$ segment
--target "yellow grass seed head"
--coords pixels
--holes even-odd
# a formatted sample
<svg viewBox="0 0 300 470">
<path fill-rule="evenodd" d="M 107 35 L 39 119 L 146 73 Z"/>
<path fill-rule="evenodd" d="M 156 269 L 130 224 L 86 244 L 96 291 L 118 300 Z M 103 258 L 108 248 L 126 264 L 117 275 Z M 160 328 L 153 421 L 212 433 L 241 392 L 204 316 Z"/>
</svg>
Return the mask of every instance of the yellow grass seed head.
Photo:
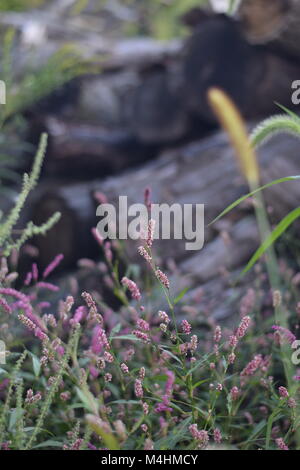
<svg viewBox="0 0 300 470">
<path fill-rule="evenodd" d="M 256 153 L 250 142 L 245 124 L 241 115 L 233 101 L 221 90 L 217 88 L 211 88 L 208 93 L 209 102 L 221 125 L 228 134 L 231 142 L 235 150 L 241 171 L 247 180 L 250 187 L 252 188 L 258 186 L 259 180 L 259 167 L 257 161 Z"/>
</svg>

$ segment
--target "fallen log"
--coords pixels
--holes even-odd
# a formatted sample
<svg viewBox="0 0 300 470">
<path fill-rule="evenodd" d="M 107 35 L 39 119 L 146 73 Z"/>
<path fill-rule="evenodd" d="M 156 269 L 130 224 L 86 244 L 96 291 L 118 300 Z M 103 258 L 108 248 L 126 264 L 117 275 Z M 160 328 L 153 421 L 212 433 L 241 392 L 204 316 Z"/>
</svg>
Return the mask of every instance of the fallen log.
<svg viewBox="0 0 300 470">
<path fill-rule="evenodd" d="M 47 151 L 47 158 L 45 163 L 44 170 L 48 177 L 55 176 L 64 177 L 70 179 L 94 179 L 96 174 L 98 178 L 103 178 L 108 175 L 117 173 L 134 165 L 139 165 L 142 161 L 144 162 L 155 154 L 156 150 L 155 146 L 142 146 L 140 142 L 131 134 L 128 131 L 120 129 L 109 129 L 102 126 L 79 122 L 61 120 L 51 116 L 46 116 L 38 123 L 49 136 L 49 145 Z M 33 138 L 37 137 L 40 132 L 35 132 Z"/>
<path fill-rule="evenodd" d="M 257 47 L 250 44 L 244 37 L 241 24 L 235 20 L 224 15 L 206 15 L 200 22 L 193 26 L 193 33 L 187 41 L 183 63 L 184 71 L 184 84 L 183 95 L 190 109 L 205 121 L 216 122 L 207 102 L 207 92 L 210 87 L 216 86 L 227 92 L 233 99 L 246 119 L 254 119 L 271 114 L 277 111 L 275 101 L 291 108 L 291 84 L 300 74 L 300 64 L 281 55 L 275 53 L 264 47 Z M 245 1 L 245 5 L 253 3 Z"/>
<path fill-rule="evenodd" d="M 138 169 L 131 170 L 120 176 L 81 184 L 49 183 L 45 181 L 41 186 L 36 200 L 31 203 L 31 218 L 36 222 L 41 223 L 55 210 L 62 212 L 62 219 L 46 238 L 42 237 L 37 240 L 42 263 L 46 264 L 58 252 L 65 252 L 65 267 L 71 267 L 80 257 L 95 256 L 99 253 L 90 233 L 90 229 L 96 225 L 96 202 L 93 196 L 96 190 L 104 193 L 110 202 L 117 205 L 119 196 L 128 196 L 128 204 L 143 202 L 144 187 L 152 186 L 152 202 L 169 204 L 178 203 L 205 204 L 205 218 L 207 224 L 228 205 L 247 191 L 247 187 L 238 172 L 233 152 L 224 134 L 220 133 L 204 140 L 165 153 L 155 161 L 149 163 Z M 275 179 L 300 173 L 299 142 L 291 137 L 281 137 L 273 140 L 260 150 L 260 163 L 263 181 L 268 182 Z M 271 207 L 274 220 L 278 220 L 297 205 L 300 197 L 300 185 L 296 182 L 288 183 L 288 190 L 280 186 L 274 186 L 266 191 L 267 200 Z M 194 253 L 185 250 L 185 240 L 162 240 L 155 243 L 159 254 L 163 254 L 163 259 L 172 258 L 178 263 L 189 257 L 193 258 Z M 235 243 L 236 259 L 243 260 L 250 255 L 258 241 L 254 239 L 254 243 L 243 244 L 244 252 L 239 252 L 243 245 Z M 232 225 L 251 211 L 247 205 L 234 211 L 227 217 Z M 214 224 L 206 230 L 206 243 L 212 240 L 224 228 Z M 136 252 L 136 242 L 127 242 L 131 255 Z M 215 273 L 218 256 L 210 262 L 215 266 L 210 268 Z M 206 246 L 201 253 L 205 254 Z"/>
<path fill-rule="evenodd" d="M 300 60 L 300 32 L 299 28 L 300 20 L 300 4 L 298 0 L 274 0 L 270 1 L 260 0 L 243 0 L 238 8 L 237 16 L 240 20 L 243 28 L 249 41 L 254 44 L 265 44 L 277 51 Z"/>
</svg>

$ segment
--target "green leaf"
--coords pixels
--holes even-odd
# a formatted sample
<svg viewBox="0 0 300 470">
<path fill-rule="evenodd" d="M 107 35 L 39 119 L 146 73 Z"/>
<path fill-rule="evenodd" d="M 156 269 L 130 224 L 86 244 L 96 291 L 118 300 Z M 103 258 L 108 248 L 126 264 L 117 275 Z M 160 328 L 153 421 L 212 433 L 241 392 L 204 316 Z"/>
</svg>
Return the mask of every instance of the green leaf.
<svg viewBox="0 0 300 470">
<path fill-rule="evenodd" d="M 174 300 L 173 303 L 175 305 L 183 298 L 190 288 L 191 287 L 187 287 L 183 289 Z"/>
<path fill-rule="evenodd" d="M 266 450 L 269 450 L 270 446 L 271 435 L 273 427 L 273 423 L 282 417 L 279 410 L 277 409 L 275 409 L 275 410 L 270 416 L 267 423 L 267 427 L 266 444 Z"/>
<path fill-rule="evenodd" d="M 275 104 L 283 110 L 291 117 L 297 121 L 300 121 L 300 117 L 295 113 L 283 105 L 279 104 L 281 103 L 275 102 Z"/>
<path fill-rule="evenodd" d="M 40 373 L 41 367 L 40 361 L 37 356 L 32 353 L 30 353 L 32 360 L 33 370 L 36 377 L 39 377 Z"/>
<path fill-rule="evenodd" d="M 275 242 L 288 228 L 296 219 L 300 217 L 300 206 L 291 212 L 285 217 L 281 221 L 277 226 L 265 240 L 256 251 L 244 269 L 243 274 L 247 273 L 253 266 L 257 261 Z"/>
<path fill-rule="evenodd" d="M 13 409 L 10 415 L 9 424 L 9 431 L 12 432 L 16 427 L 17 420 L 18 422 L 24 414 L 26 412 L 22 409 L 14 408 L 16 409 Z"/>
<path fill-rule="evenodd" d="M 233 209 L 239 205 L 244 201 L 250 197 L 251 197 L 257 193 L 274 185 L 279 184 L 285 182 L 292 181 L 300 179 L 300 175 L 295 175 L 297 176 L 291 176 L 278 179 L 266 184 L 247 194 L 238 199 L 231 204 L 223 211 L 211 222 L 207 225 L 209 226 L 213 224 L 225 215 L 227 214 Z"/>
<path fill-rule="evenodd" d="M 116 336 L 109 338 L 112 340 L 126 340 L 137 341 L 141 342 L 139 341 L 142 341 L 135 336 L 131 334 L 129 334 L 127 335 Z"/>
<path fill-rule="evenodd" d="M 53 440 L 47 440 L 37 445 L 32 447 L 32 449 L 36 449 L 46 447 L 55 447 L 62 448 L 63 445 L 62 442 L 57 441 Z"/>
<path fill-rule="evenodd" d="M 121 323 L 118 323 L 111 331 L 110 336 L 111 340 L 114 336 L 114 335 L 119 333 L 121 329 L 121 325 L 122 327 Z"/>
<path fill-rule="evenodd" d="M 93 395 L 88 390 L 85 392 L 83 392 L 80 388 L 76 387 L 76 391 L 79 398 L 86 409 L 94 413 L 97 412 L 98 408 L 97 402 Z"/>
<path fill-rule="evenodd" d="M 250 443 L 256 436 L 260 434 L 260 433 L 265 427 L 267 423 L 266 420 L 262 420 L 261 422 L 256 425 L 253 431 L 249 437 L 246 442 L 246 444 Z"/>
</svg>

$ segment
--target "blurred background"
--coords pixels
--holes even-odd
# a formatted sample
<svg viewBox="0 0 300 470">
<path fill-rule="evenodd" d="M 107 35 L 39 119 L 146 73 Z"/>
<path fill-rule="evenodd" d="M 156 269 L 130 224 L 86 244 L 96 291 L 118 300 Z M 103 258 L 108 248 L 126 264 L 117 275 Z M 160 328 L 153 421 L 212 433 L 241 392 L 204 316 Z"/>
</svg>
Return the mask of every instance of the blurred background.
<svg viewBox="0 0 300 470">
<path fill-rule="evenodd" d="M 207 218 L 212 219 L 237 197 L 246 192 L 246 186 L 235 166 L 231 149 L 207 103 L 207 90 L 216 85 L 229 94 L 240 109 L 250 128 L 263 118 L 280 111 L 277 102 L 297 111 L 291 100 L 291 88 L 293 81 L 300 77 L 300 52 L 281 36 L 281 30 L 291 29 L 285 1 L 254 1 L 256 8 L 248 10 L 251 2 L 219 0 L 1 0 L 0 11 L 1 64 L 0 77 L 6 84 L 6 105 L 1 105 L 0 162 L 1 208 L 4 212 L 10 207 L 20 186 L 22 173 L 30 168 L 41 133 L 46 131 L 50 141 L 39 187 L 31 199 L 20 223 L 30 220 L 41 224 L 57 209 L 63 214 L 61 220 L 46 237 L 40 237 L 27 246 L 21 262 L 24 272 L 32 255 L 43 267 L 58 253 L 64 253 L 63 272 L 74 272 L 81 258 L 97 258 L 99 251 L 90 231 L 96 223 L 96 206 L 107 198 L 114 202 L 119 195 L 128 195 L 131 202 L 142 202 L 145 187 L 151 186 L 154 202 L 206 203 Z M 253 223 L 248 218 L 253 208 L 248 204 L 235 216 L 207 231 L 207 249 L 200 254 L 187 253 L 179 242 L 157 244 L 157 248 L 173 268 L 177 265 L 197 283 L 209 282 L 227 270 L 237 269 L 248 259 L 259 242 Z M 260 159 L 263 179 L 268 180 L 299 172 L 298 147 L 293 139 L 283 138 L 263 149 Z M 275 221 L 296 204 L 299 193 L 298 187 L 291 185 L 289 195 L 281 188 L 270 192 L 270 211 Z M 228 258 L 228 242 L 239 248 Z"/>
</svg>

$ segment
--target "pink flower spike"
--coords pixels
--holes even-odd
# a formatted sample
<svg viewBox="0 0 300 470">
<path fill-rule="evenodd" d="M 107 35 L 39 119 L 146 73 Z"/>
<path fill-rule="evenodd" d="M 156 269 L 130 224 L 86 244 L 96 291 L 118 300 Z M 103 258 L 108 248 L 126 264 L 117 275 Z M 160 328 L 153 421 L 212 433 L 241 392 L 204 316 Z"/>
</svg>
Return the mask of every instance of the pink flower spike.
<svg viewBox="0 0 300 470">
<path fill-rule="evenodd" d="M 243 317 L 239 326 L 236 333 L 236 337 L 239 339 L 243 338 L 245 335 L 249 327 L 251 322 L 251 318 L 248 316 L 244 316 L 246 317 Z"/>
<path fill-rule="evenodd" d="M 134 330 L 132 333 L 139 339 L 144 342 L 147 343 L 151 342 L 150 341 L 150 340 L 149 336 L 145 333 L 141 331 L 137 330 Z"/>
<path fill-rule="evenodd" d="M 272 328 L 275 331 L 279 332 L 282 336 L 288 343 L 293 344 L 293 343 L 296 339 L 295 335 L 289 330 L 288 329 L 277 325 L 273 325 Z"/>
<path fill-rule="evenodd" d="M 148 231 L 146 243 L 149 248 L 151 248 L 152 244 L 153 244 L 155 228 L 155 221 L 154 219 L 150 219 L 148 225 Z"/>
<path fill-rule="evenodd" d="M 144 193 L 144 202 L 148 210 L 148 212 L 151 208 L 152 203 L 151 202 L 151 189 L 150 187 L 146 187 Z"/>
<path fill-rule="evenodd" d="M 220 342 L 222 338 L 222 331 L 220 326 L 216 326 L 214 334 L 214 340 L 216 343 L 220 343 Z"/>
<path fill-rule="evenodd" d="M 50 273 L 57 268 L 57 267 L 61 262 L 63 260 L 64 256 L 63 254 L 58 254 L 54 259 L 46 268 L 43 273 L 43 277 L 44 279 L 49 276 Z"/>
<path fill-rule="evenodd" d="M 130 292 L 132 296 L 132 298 L 139 301 L 141 298 L 141 294 L 135 282 L 131 280 L 126 277 L 123 277 L 121 281 L 122 285 L 127 288 Z"/>
<path fill-rule="evenodd" d="M 219 429 L 217 428 L 215 429 L 214 430 L 214 441 L 218 444 L 220 444 L 222 441 L 222 435 Z"/>
<path fill-rule="evenodd" d="M 51 283 L 41 281 L 37 283 L 37 287 L 40 288 L 46 289 L 50 291 L 55 292 L 59 291 L 59 287 L 58 286 Z"/>
<path fill-rule="evenodd" d="M 5 312 L 5 313 L 10 314 L 12 313 L 12 309 L 11 308 L 7 302 L 4 298 L 0 297 L 0 307 L 2 307 Z"/>
<path fill-rule="evenodd" d="M 182 320 L 181 325 L 182 331 L 186 334 L 190 334 L 192 329 L 190 323 L 186 320 Z"/>
<path fill-rule="evenodd" d="M 164 273 L 159 269 L 158 268 L 155 272 L 157 278 L 165 288 L 169 290 L 170 286 L 169 280 L 165 273 Z"/>
<path fill-rule="evenodd" d="M 34 281 L 37 281 L 39 276 L 38 268 L 36 263 L 33 263 L 32 266 L 32 277 Z"/>
<path fill-rule="evenodd" d="M 283 450 L 288 451 L 289 449 L 282 438 L 278 438 L 275 440 L 277 447 L 281 450 Z"/>
<path fill-rule="evenodd" d="M 26 286 L 30 285 L 30 284 L 32 280 L 32 273 L 33 272 L 29 271 L 26 276 L 24 281 L 24 285 Z"/>
<path fill-rule="evenodd" d="M 12 288 L 6 287 L 4 288 L 0 288 L 0 294 L 7 295 L 13 297 L 26 303 L 29 303 L 29 297 L 22 293 Z"/>
<path fill-rule="evenodd" d="M 135 382 L 134 388 L 136 397 L 139 398 L 143 398 L 143 392 L 142 381 L 140 379 L 136 379 Z"/>
<path fill-rule="evenodd" d="M 255 356 L 254 355 L 254 359 L 248 363 L 248 364 L 243 370 L 240 375 L 242 376 L 240 377 L 250 376 L 254 375 L 254 374 L 258 368 L 262 365 L 263 361 L 263 359 L 261 355 L 260 354 Z"/>
<path fill-rule="evenodd" d="M 138 319 L 137 322 L 137 327 L 141 330 L 145 331 L 149 331 L 150 330 L 150 326 L 148 322 L 142 319 Z"/>
<path fill-rule="evenodd" d="M 279 394 L 281 398 L 289 398 L 289 394 L 287 389 L 285 387 L 281 386 L 278 390 L 279 390 Z"/>
</svg>

